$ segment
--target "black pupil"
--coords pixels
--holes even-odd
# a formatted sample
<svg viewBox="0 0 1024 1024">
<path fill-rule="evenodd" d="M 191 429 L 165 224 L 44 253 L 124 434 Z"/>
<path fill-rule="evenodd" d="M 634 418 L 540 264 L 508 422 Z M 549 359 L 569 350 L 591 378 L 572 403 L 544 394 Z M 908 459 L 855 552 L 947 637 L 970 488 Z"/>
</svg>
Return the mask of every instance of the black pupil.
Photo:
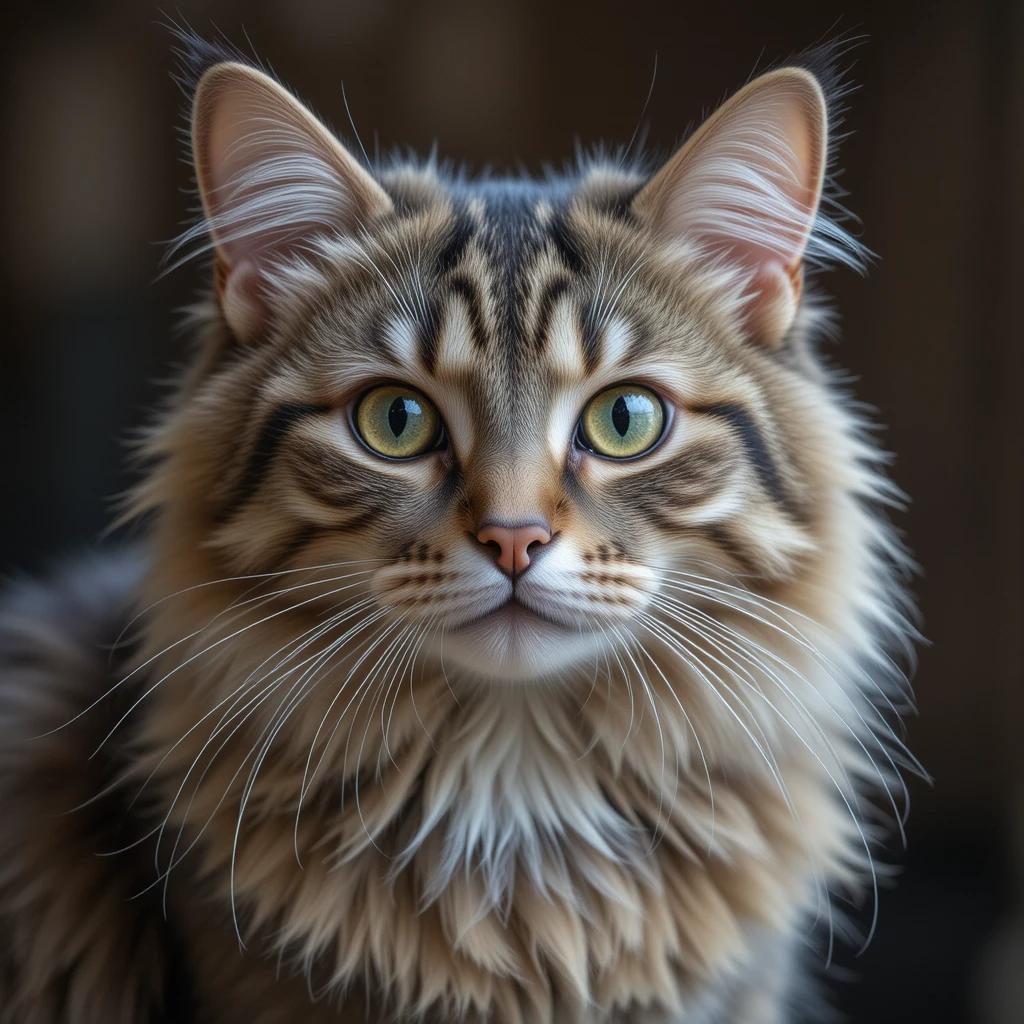
<svg viewBox="0 0 1024 1024">
<path fill-rule="evenodd" d="M 624 396 L 619 396 L 613 404 L 611 415 L 612 422 L 620 437 L 625 437 L 629 429 L 630 423 L 630 413 Z"/>
<path fill-rule="evenodd" d="M 403 397 L 398 397 L 391 404 L 388 411 L 388 423 L 395 437 L 399 438 L 402 434 L 408 422 L 408 412 L 406 404 L 407 400 Z"/>
</svg>

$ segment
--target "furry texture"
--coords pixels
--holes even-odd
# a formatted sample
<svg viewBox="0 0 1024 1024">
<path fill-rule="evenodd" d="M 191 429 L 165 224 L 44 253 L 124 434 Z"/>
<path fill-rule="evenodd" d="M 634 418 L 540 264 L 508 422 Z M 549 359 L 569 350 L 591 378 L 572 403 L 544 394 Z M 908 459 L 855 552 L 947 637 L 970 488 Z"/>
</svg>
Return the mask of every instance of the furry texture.
<svg viewBox="0 0 1024 1024">
<path fill-rule="evenodd" d="M 205 186 L 208 220 L 185 240 L 209 239 L 217 258 L 217 296 L 197 312 L 198 358 L 145 446 L 150 467 L 131 509 L 150 523 L 144 550 L 116 573 L 100 565 L 10 596 L 3 620 L 2 795 L 12 824 L 0 840 L 0 918 L 13 938 L 0 979 L 1 1020 L 405 1020 L 491 1023 L 784 1021 L 808 933 L 823 953 L 842 922 L 833 899 L 874 893 L 872 846 L 883 818 L 901 813 L 900 747 L 886 719 L 903 686 L 889 652 L 909 641 L 902 551 L 877 509 L 895 497 L 862 421 L 813 350 L 825 315 L 801 293 L 800 257 L 861 260 L 848 235 L 816 215 L 820 167 L 807 158 L 815 202 L 795 201 L 801 140 L 766 108 L 744 107 L 690 190 L 600 161 L 547 181 L 469 181 L 426 163 L 365 171 L 323 141 L 318 124 L 239 64 L 216 80 L 252 112 L 196 154 L 227 152 L 227 177 Z M 654 388 L 670 410 L 664 438 L 643 458 L 617 463 L 574 448 L 574 426 L 588 397 L 622 380 Z M 448 429 L 446 446 L 421 458 L 390 463 L 369 452 L 352 427 L 352 406 L 378 381 L 405 381 L 435 403 Z M 480 523 L 541 518 L 554 538 L 523 577 L 510 581 L 474 537 Z M 776 277 L 789 289 L 765 322 L 786 324 L 778 345 L 757 338 L 750 308 L 777 300 Z M 139 646 L 110 660 L 98 647 L 125 627 Z M 795 74 L 779 83 L 813 100 L 817 87 Z"/>
</svg>

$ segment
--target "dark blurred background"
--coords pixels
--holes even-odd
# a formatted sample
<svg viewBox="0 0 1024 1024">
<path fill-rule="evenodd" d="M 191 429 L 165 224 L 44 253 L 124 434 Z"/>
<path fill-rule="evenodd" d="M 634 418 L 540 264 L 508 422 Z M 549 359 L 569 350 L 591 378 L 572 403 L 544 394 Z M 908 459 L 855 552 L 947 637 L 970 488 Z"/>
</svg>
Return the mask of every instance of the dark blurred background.
<svg viewBox="0 0 1024 1024">
<path fill-rule="evenodd" d="M 916 679 L 921 714 L 909 723 L 910 744 L 935 777 L 934 787 L 915 781 L 907 851 L 891 851 L 902 868 L 898 886 L 883 895 L 878 935 L 863 957 L 843 956 L 827 974 L 837 1003 L 854 1022 L 1024 1022 L 1024 927 L 1019 900 L 1024 873 L 1024 756 L 1021 752 L 1022 452 L 1024 334 L 1015 304 L 1024 293 L 1024 8 L 1020 2 L 849 3 L 840 7 L 780 0 L 759 4 L 576 0 L 444 0 L 409 5 L 385 0 L 220 0 L 168 9 L 208 35 L 218 28 L 244 48 L 251 44 L 304 99 L 347 135 L 342 82 L 367 149 L 409 145 L 482 167 L 534 169 L 572 155 L 575 142 L 628 141 L 639 121 L 657 54 L 657 77 L 645 115 L 651 148 L 665 153 L 691 124 L 756 69 L 824 38 L 850 32 L 867 36 L 849 60 L 858 90 L 851 96 L 840 160 L 850 208 L 863 220 L 863 239 L 881 257 L 867 279 L 839 271 L 826 280 L 841 318 L 843 339 L 833 354 L 858 377 L 858 395 L 878 409 L 896 480 L 913 502 L 898 519 L 924 569 L 916 586 L 928 637 Z M 156 281 L 163 242 L 177 233 L 192 204 L 178 131 L 183 122 L 162 9 L 137 0 L 26 4 L 5 14 L 0 251 L 4 326 L 0 348 L 0 571 L 38 570 L 60 553 L 97 543 L 115 495 L 125 488 L 124 442 L 185 350 L 171 328 L 201 281 L 195 268 Z"/>
</svg>

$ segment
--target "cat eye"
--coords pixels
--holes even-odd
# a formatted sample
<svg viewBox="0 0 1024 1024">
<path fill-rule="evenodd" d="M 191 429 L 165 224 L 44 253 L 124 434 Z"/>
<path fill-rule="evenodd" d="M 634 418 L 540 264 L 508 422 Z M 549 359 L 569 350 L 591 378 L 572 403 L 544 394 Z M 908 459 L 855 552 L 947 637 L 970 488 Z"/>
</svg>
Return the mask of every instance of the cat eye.
<svg viewBox="0 0 1024 1024">
<path fill-rule="evenodd" d="M 354 409 L 353 420 L 357 434 L 366 446 L 379 455 L 391 459 L 410 459 L 441 447 L 444 439 L 443 425 L 436 407 L 420 393 L 409 386 L 398 384 L 388 384 L 373 388 L 362 395 Z"/>
<path fill-rule="evenodd" d="M 579 420 L 576 439 L 578 445 L 594 454 L 613 459 L 629 459 L 643 454 L 653 448 L 662 437 L 666 419 L 665 407 L 659 397 L 648 388 L 634 384 L 619 384 L 606 389 L 589 400 Z"/>
</svg>

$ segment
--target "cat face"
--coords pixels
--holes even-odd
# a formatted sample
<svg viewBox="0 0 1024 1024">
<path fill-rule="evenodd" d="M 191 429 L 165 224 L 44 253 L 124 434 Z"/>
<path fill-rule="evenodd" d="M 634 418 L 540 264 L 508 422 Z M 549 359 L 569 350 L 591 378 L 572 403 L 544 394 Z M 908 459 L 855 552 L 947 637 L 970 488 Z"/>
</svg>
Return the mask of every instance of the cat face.
<svg viewBox="0 0 1024 1024">
<path fill-rule="evenodd" d="M 253 69 L 224 64 L 206 75 L 197 96 L 194 136 L 223 319 L 230 332 L 190 401 L 191 442 L 210 476 L 205 542 L 237 573 L 279 571 L 300 566 L 337 567 L 334 601 L 364 601 L 383 626 L 415 625 L 419 641 L 457 671 L 510 681 L 555 676 L 584 668 L 656 619 L 675 571 L 770 580 L 785 576 L 813 546 L 813 494 L 795 437 L 807 410 L 799 356 L 781 345 L 796 316 L 800 274 L 820 187 L 824 144 L 816 126 L 817 86 L 794 71 L 726 106 L 653 180 L 599 165 L 544 184 L 510 180 L 468 184 L 429 167 L 401 167 L 372 178 L 285 92 Z M 763 164 L 741 161 L 753 107 Z"/>
</svg>

